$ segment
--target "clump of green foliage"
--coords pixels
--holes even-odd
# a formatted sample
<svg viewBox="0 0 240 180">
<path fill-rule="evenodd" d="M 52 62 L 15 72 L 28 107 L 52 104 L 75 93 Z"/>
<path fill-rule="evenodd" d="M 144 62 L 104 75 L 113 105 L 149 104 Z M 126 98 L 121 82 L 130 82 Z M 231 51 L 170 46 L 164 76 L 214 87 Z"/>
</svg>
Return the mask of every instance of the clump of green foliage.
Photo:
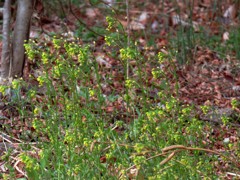
<svg viewBox="0 0 240 180">
<path fill-rule="evenodd" d="M 184 105 L 169 93 L 168 79 L 161 68 L 152 68 L 152 77 L 158 81 L 149 85 L 146 68 L 148 63 L 154 67 L 160 66 L 171 59 L 160 53 L 146 60 L 133 41 L 127 46 L 127 35 L 119 32 L 120 25 L 113 18 L 107 17 L 108 27 L 106 37 L 106 49 L 114 50 L 111 55 L 118 60 L 122 68 L 124 89 L 118 93 L 117 89 L 110 94 L 104 94 L 104 87 L 112 84 L 112 73 L 106 74 L 104 78 L 100 73 L 104 67 L 99 66 L 93 53 L 95 43 L 83 45 L 77 43 L 79 41 L 71 42 L 56 37 L 52 39 L 52 47 L 45 46 L 39 49 L 37 43 L 32 41 L 25 45 L 27 55 L 30 60 L 42 59 L 37 64 L 45 71 L 36 78 L 40 86 L 27 90 L 25 104 L 20 98 L 18 106 L 20 112 L 23 117 L 27 114 L 27 119 L 34 129 L 33 136 L 37 143 L 37 150 L 31 151 L 27 149 L 20 156 L 30 179 L 125 179 L 129 178 L 168 179 L 217 179 L 214 169 L 214 163 L 220 157 L 213 154 L 207 154 L 197 150 L 192 151 L 184 150 L 180 147 L 206 147 L 201 140 L 205 135 L 203 122 L 194 117 L 193 106 Z M 117 109 L 109 113 L 105 112 L 109 102 L 121 101 L 122 111 Z M 14 80 L 12 84 L 12 90 L 18 90 L 24 82 L 20 80 Z M 158 92 L 152 101 L 150 97 L 150 92 L 153 88 L 157 88 Z M 173 145 L 181 145 L 172 151 L 163 151 L 163 149 Z M 45 89 L 45 95 L 39 98 L 39 88 Z M 137 62 L 135 67 L 128 64 L 132 61 Z M 23 107 L 30 102 L 31 108 Z"/>
</svg>

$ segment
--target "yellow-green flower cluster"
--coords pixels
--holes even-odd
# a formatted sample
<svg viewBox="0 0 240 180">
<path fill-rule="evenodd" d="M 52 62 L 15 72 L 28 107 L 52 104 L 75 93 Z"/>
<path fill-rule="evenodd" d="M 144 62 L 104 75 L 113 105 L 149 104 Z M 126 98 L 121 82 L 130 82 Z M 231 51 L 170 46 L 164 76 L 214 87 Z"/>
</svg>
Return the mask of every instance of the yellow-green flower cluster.
<svg viewBox="0 0 240 180">
<path fill-rule="evenodd" d="M 36 91 L 31 89 L 31 90 L 28 91 L 28 96 L 32 99 L 36 97 Z"/>
<path fill-rule="evenodd" d="M 8 87 L 4 85 L 0 85 L 0 94 L 1 92 L 4 96 L 6 92 L 6 90 Z"/>
<path fill-rule="evenodd" d="M 133 80 L 127 79 L 125 82 L 125 86 L 130 89 L 131 88 L 133 88 L 136 84 L 137 83 Z"/>
<path fill-rule="evenodd" d="M 108 46 L 110 46 L 114 44 L 115 44 L 115 38 L 114 37 L 109 35 L 110 36 L 105 36 L 105 41 Z"/>
<path fill-rule="evenodd" d="M 25 43 L 24 46 L 25 50 L 29 60 L 33 60 L 35 57 L 39 52 L 39 51 L 34 49 L 34 46 L 36 46 L 36 43 L 35 42 L 30 40 L 29 43 Z"/>
<path fill-rule="evenodd" d="M 206 115 L 209 111 L 210 110 L 210 106 L 204 105 L 199 107 L 201 108 L 201 109 L 204 115 L 205 114 Z"/>
<path fill-rule="evenodd" d="M 126 48 L 124 48 L 120 49 L 120 56 L 122 60 L 127 60 L 136 58 L 135 57 L 135 50 L 132 49 L 128 47 Z"/>
<path fill-rule="evenodd" d="M 104 137 L 104 132 L 101 130 L 98 131 L 94 133 L 94 138 L 96 138 L 96 139 Z"/>
<path fill-rule="evenodd" d="M 138 153 L 140 153 L 144 150 L 145 146 L 144 144 L 140 143 L 136 143 L 134 147 L 135 151 Z"/>
<path fill-rule="evenodd" d="M 116 121 L 116 126 L 118 127 L 122 127 L 123 125 L 123 121 Z"/>
<path fill-rule="evenodd" d="M 166 102 L 166 110 L 169 112 L 174 109 L 175 109 L 177 104 L 177 100 L 173 97 L 171 97 L 170 101 Z"/>
<path fill-rule="evenodd" d="M 112 143 L 111 145 L 111 149 L 114 150 L 118 149 L 117 148 L 117 144 L 116 143 Z"/>
<path fill-rule="evenodd" d="M 36 163 L 35 163 L 34 159 L 27 155 L 28 154 L 23 153 L 19 155 L 21 156 L 20 157 L 22 161 L 25 165 L 26 169 L 30 169 L 39 170 L 40 168 L 38 164 Z"/>
<path fill-rule="evenodd" d="M 12 87 L 13 89 L 17 89 L 20 88 L 21 84 L 22 86 L 23 79 L 21 78 L 19 79 L 14 79 L 12 82 Z"/>
<path fill-rule="evenodd" d="M 53 77 L 56 78 L 60 78 L 61 77 L 61 73 L 63 69 L 63 65 L 61 64 L 57 64 L 59 65 L 53 66 L 52 71 Z"/>
<path fill-rule="evenodd" d="M 140 169 L 142 164 L 145 164 L 146 162 L 146 160 L 144 156 L 135 156 L 133 160 L 134 164 L 136 165 L 137 169 Z"/>
<path fill-rule="evenodd" d="M 81 172 L 82 170 L 82 169 L 78 164 L 74 166 L 73 171 L 76 175 L 77 174 Z M 70 170 L 70 172 L 71 172 L 71 171 Z"/>
<path fill-rule="evenodd" d="M 155 79 L 162 77 L 163 73 L 164 73 L 163 70 L 159 69 L 157 69 L 153 68 L 152 70 L 152 74 Z"/>
<path fill-rule="evenodd" d="M 110 31 L 114 26 L 115 24 L 116 26 L 116 20 L 113 18 L 109 16 L 108 17 L 107 15 L 106 20 L 108 24 L 107 30 Z"/>
<path fill-rule="evenodd" d="M 192 107 L 188 106 L 186 107 L 185 107 L 181 110 L 183 115 L 189 115 L 191 112 L 192 111 Z"/>
<path fill-rule="evenodd" d="M 86 47 L 82 47 L 78 49 L 78 62 L 81 64 L 79 65 L 84 65 L 84 63 L 88 60 L 89 56 L 89 46 L 84 46 Z"/>
<path fill-rule="evenodd" d="M 106 154 L 106 159 L 109 160 L 112 158 L 113 158 L 113 153 L 111 152 L 107 153 Z"/>
<path fill-rule="evenodd" d="M 79 45 L 73 42 L 71 43 L 65 43 L 64 46 L 65 50 L 66 50 L 69 57 L 73 57 L 78 54 L 79 49 Z"/>
<path fill-rule="evenodd" d="M 41 120 L 40 122 L 38 118 L 34 118 L 33 122 L 32 123 L 33 128 L 37 131 L 40 129 L 41 129 L 42 123 L 41 125 Z"/>
<path fill-rule="evenodd" d="M 230 118 L 225 115 L 224 114 L 221 118 L 222 121 L 225 126 L 227 123 L 229 123 L 230 119 Z"/>
<path fill-rule="evenodd" d="M 236 109 L 239 104 L 239 103 L 236 98 L 233 98 L 231 101 L 232 108 L 235 109 Z"/>
<path fill-rule="evenodd" d="M 37 79 L 38 83 L 39 81 L 39 86 L 43 86 L 43 84 L 44 84 L 46 80 L 44 76 L 39 76 Z"/>
<path fill-rule="evenodd" d="M 95 95 L 95 91 L 91 89 L 90 88 L 89 93 L 90 97 L 93 97 Z"/>
<path fill-rule="evenodd" d="M 150 112 L 146 112 L 146 114 L 149 120 L 151 120 L 157 115 L 156 111 L 148 111 Z"/>
<path fill-rule="evenodd" d="M 180 139 L 181 138 L 179 134 L 175 133 L 174 136 L 172 132 L 171 133 L 170 131 L 169 136 L 173 136 L 171 138 L 178 142 Z"/>
<path fill-rule="evenodd" d="M 41 109 L 39 107 L 35 107 L 34 111 L 33 111 L 35 116 L 39 115 L 41 113 Z"/>
<path fill-rule="evenodd" d="M 57 39 L 55 35 L 53 40 L 52 40 L 54 48 L 57 50 L 60 49 L 61 45 L 62 40 L 63 41 L 62 37 L 61 39 Z"/>
<path fill-rule="evenodd" d="M 201 124 L 202 122 L 195 118 L 191 118 L 191 124 L 190 122 L 186 128 L 186 133 L 196 133 L 199 134 L 196 132 L 202 131 L 202 125 Z"/>
<path fill-rule="evenodd" d="M 83 145 L 88 148 L 89 147 L 91 146 L 92 142 L 89 138 L 84 138 L 83 141 Z"/>
<path fill-rule="evenodd" d="M 68 143 L 69 145 L 74 143 L 76 140 L 76 136 L 75 138 L 74 132 L 73 134 L 71 130 L 67 130 L 64 138 L 64 142 Z"/>
<path fill-rule="evenodd" d="M 160 91 L 156 94 L 161 98 L 165 97 L 164 96 L 164 93 L 161 91 Z"/>
<path fill-rule="evenodd" d="M 64 104 L 66 104 L 66 109 L 68 112 L 72 112 L 75 106 L 74 105 L 71 101 L 68 101 Z"/>
<path fill-rule="evenodd" d="M 165 118 L 166 116 L 166 112 L 164 112 L 164 110 L 160 107 L 159 107 L 155 110 L 146 112 L 147 117 L 150 122 L 154 122 L 155 123 L 157 119 L 161 118 Z"/>
<path fill-rule="evenodd" d="M 147 132 L 149 132 L 150 129 L 150 125 L 148 124 L 144 124 L 141 129 L 142 135 Z"/>
<path fill-rule="evenodd" d="M 158 60 L 161 65 L 164 61 L 164 54 L 161 52 L 159 52 L 158 55 Z"/>
<path fill-rule="evenodd" d="M 43 64 L 48 64 L 49 60 L 50 60 L 50 56 L 49 52 L 43 52 L 42 55 L 42 60 Z"/>
</svg>

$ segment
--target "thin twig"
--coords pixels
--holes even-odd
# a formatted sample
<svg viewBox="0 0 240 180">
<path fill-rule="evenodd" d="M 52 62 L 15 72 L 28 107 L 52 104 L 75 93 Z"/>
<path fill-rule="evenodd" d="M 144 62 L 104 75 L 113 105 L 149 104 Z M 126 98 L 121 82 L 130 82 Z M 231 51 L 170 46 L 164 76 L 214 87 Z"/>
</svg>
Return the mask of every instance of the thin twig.
<svg viewBox="0 0 240 180">
<path fill-rule="evenodd" d="M 17 166 L 19 162 L 22 162 L 19 160 L 18 159 L 14 165 L 14 168 L 20 173 L 27 178 L 28 178 L 27 174 L 25 173 L 21 170 L 20 170 L 18 166 Z"/>
<path fill-rule="evenodd" d="M 20 140 L 16 138 L 10 136 L 1 131 L 0 130 L 0 135 L 4 141 L 6 141 L 11 144 L 14 146 L 12 147 L 16 147 L 13 145 L 25 144 L 36 145 L 39 143 L 27 143 Z M 15 140 L 16 141 L 20 143 L 13 143 L 10 139 Z M 35 150 L 39 150 L 40 149 L 34 146 L 32 146 Z M 7 136 L 9 139 L 6 138 Z"/>
<path fill-rule="evenodd" d="M 164 155 L 168 154 L 168 152 L 164 153 L 162 153 L 152 156 L 145 160 L 149 160 L 160 156 L 166 156 Z M 131 169 L 136 167 L 136 164 L 135 164 L 131 166 L 125 170 L 126 172 L 130 170 L 131 170 Z M 118 178 L 119 180 L 121 178 L 122 174 L 123 173 L 121 173 Z"/>
<path fill-rule="evenodd" d="M 171 160 L 174 155 L 179 152 L 183 150 L 192 150 L 190 151 L 196 150 L 203 151 L 211 153 L 216 154 L 225 158 L 237 165 L 239 168 L 240 166 L 240 164 L 236 161 L 235 160 L 228 157 L 219 152 L 208 149 L 202 148 L 198 148 L 186 147 L 182 145 L 172 145 L 174 146 L 170 146 L 162 149 L 162 153 L 152 156 L 146 159 L 147 160 L 149 160 L 160 156 L 164 156 L 170 153 L 171 152 L 171 154 L 165 159 L 161 162 L 162 165 L 169 161 L 170 160 Z M 128 171 L 133 168 L 136 167 L 136 164 L 133 165 L 126 169 L 126 171 Z M 123 175 L 121 174 L 120 173 L 119 178 Z M 175 151 L 171 151 L 172 150 L 173 150 Z"/>
<path fill-rule="evenodd" d="M 196 150 L 199 151 L 203 151 L 211 153 L 216 154 L 225 158 L 226 159 L 227 159 L 232 162 L 239 167 L 240 167 L 240 163 L 231 158 L 224 155 L 223 154 L 213 150 L 202 148 L 198 148 L 186 147 L 182 145 L 175 145 L 167 147 L 161 150 L 164 152 L 166 152 L 177 149 L 185 150 L 196 151 Z"/>
<path fill-rule="evenodd" d="M 233 173 L 229 172 L 227 172 L 227 175 L 239 177 L 240 179 L 240 174 Z"/>
<path fill-rule="evenodd" d="M 10 136 L 1 131 L 0 132 L 1 134 L 0 135 L 4 140 L 10 143 L 12 143 L 9 139 L 13 139 L 14 140 L 19 142 L 22 143 L 22 141 L 13 137 Z M 8 137 L 9 138 L 8 140 L 7 138 L 4 137 Z"/>
</svg>

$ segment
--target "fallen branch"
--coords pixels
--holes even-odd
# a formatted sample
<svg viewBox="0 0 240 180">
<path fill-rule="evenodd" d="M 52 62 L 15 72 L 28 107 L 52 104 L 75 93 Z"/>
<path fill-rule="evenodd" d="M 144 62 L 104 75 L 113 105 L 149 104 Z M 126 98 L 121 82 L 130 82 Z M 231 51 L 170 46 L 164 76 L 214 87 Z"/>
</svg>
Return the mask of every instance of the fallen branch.
<svg viewBox="0 0 240 180">
<path fill-rule="evenodd" d="M 225 158 L 226 159 L 227 159 L 232 162 L 238 167 L 240 168 L 240 163 L 231 158 L 228 157 L 219 152 L 208 149 L 202 148 L 198 148 L 186 147 L 182 145 L 173 145 L 162 149 L 162 152 L 165 153 L 169 151 L 178 149 L 182 150 L 199 151 L 203 151 L 211 153 L 216 154 Z"/>
</svg>

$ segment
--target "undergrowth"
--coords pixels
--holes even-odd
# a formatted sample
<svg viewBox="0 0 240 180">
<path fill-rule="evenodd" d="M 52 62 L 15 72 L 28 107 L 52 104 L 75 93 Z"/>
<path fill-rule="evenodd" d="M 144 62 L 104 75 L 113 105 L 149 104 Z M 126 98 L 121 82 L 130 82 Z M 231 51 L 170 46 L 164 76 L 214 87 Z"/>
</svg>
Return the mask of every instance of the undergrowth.
<svg viewBox="0 0 240 180">
<path fill-rule="evenodd" d="M 228 154 L 223 155 L 206 149 L 213 144 L 204 142 L 203 138 L 207 135 L 204 129 L 210 129 L 210 125 L 197 119 L 194 110 L 194 106 L 185 105 L 178 101 L 176 89 L 172 92 L 166 72 L 171 73 L 174 77 L 175 69 L 168 65 L 173 63 L 172 58 L 160 52 L 146 59 L 143 52 L 139 51 L 137 43 L 133 42 L 127 47 L 127 35 L 121 31 L 121 26 L 113 18 L 107 17 L 108 25 L 104 48 L 108 55 L 118 61 L 109 68 L 100 65 L 94 52 L 95 43 L 80 44 L 78 40 L 70 41 L 55 37 L 51 41 L 51 46 L 45 44 L 41 49 L 36 41 L 32 41 L 25 45 L 29 60 L 37 63 L 38 68 L 44 70 L 36 77 L 28 77 L 32 79 L 36 78 L 39 86 L 31 86 L 21 97 L 21 88 L 28 83 L 20 79 L 13 81 L 11 88 L 16 94 L 14 103 L 18 110 L 22 121 L 30 123 L 33 129 L 29 140 L 36 142 L 35 149 L 32 145 L 22 147 L 23 151 L 19 157 L 24 164 L 29 179 L 126 179 L 217 179 L 218 175 L 214 169 L 216 164 L 219 160 L 232 163 L 234 162 Z M 113 86 L 117 81 L 120 86 Z M 0 90 L 4 92 L 4 86 Z M 153 97 L 151 91 L 155 92 Z"/>
</svg>

